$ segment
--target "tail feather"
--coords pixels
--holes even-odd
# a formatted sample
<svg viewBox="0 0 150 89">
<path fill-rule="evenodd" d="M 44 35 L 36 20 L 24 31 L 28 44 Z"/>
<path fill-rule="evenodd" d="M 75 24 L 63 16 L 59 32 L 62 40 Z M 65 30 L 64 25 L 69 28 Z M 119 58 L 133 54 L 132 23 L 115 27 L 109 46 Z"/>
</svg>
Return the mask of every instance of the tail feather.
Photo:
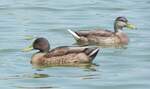
<svg viewBox="0 0 150 89">
<path fill-rule="evenodd" d="M 99 48 L 95 48 L 97 47 L 93 48 L 87 48 L 85 49 L 85 53 L 89 56 L 91 60 L 89 61 L 93 61 L 93 60 L 96 56 L 99 51 Z"/>
<path fill-rule="evenodd" d="M 68 32 L 72 34 L 73 37 L 77 40 L 81 39 L 79 38 L 81 37 L 77 35 L 79 34 L 77 34 L 73 31 L 70 29 L 68 29 Z"/>
<path fill-rule="evenodd" d="M 94 54 L 97 54 L 99 50 L 99 48 L 96 48 L 96 49 L 92 51 L 89 55 L 90 57 L 94 55 L 97 56 Z"/>
</svg>

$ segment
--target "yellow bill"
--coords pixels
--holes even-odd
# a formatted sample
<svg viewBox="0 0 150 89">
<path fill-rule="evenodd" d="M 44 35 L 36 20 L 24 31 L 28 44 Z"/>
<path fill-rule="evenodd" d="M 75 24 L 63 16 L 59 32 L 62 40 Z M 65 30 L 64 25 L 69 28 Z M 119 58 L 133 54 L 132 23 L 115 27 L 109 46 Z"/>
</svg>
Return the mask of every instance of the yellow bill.
<svg viewBox="0 0 150 89">
<path fill-rule="evenodd" d="M 134 24 L 128 23 L 126 27 L 130 29 L 136 29 L 136 26 Z"/>
<path fill-rule="evenodd" d="M 31 45 L 21 50 L 24 52 L 28 52 L 33 50 L 33 46 Z"/>
<path fill-rule="evenodd" d="M 25 38 L 25 40 L 32 40 L 37 37 L 30 35 L 26 35 Z"/>
</svg>

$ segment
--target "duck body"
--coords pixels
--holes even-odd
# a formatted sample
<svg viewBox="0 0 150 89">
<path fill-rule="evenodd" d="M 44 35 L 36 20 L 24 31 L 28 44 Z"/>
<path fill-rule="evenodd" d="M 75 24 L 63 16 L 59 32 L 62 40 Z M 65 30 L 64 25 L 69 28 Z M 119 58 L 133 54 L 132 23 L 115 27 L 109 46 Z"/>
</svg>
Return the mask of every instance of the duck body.
<svg viewBox="0 0 150 89">
<path fill-rule="evenodd" d="M 108 45 L 123 44 L 128 44 L 129 40 L 127 35 L 125 33 L 121 32 L 122 31 L 116 33 L 106 30 L 94 30 L 90 31 L 82 31 L 74 32 L 81 38 L 76 40 L 77 42 L 77 44 L 84 45 L 94 45 L 92 44 L 101 45 Z"/>
<path fill-rule="evenodd" d="M 89 30 L 88 32 L 87 30 L 81 31 L 73 31 L 69 29 L 68 31 L 72 34 L 75 39 L 77 43 L 77 44 L 82 45 L 105 45 L 103 46 L 107 45 L 105 46 L 110 45 L 127 45 L 129 41 L 129 39 L 127 35 L 123 32 L 123 28 L 125 27 L 130 29 L 134 29 L 135 27 L 135 26 L 127 22 L 129 21 L 124 17 L 117 17 L 114 23 L 114 30 L 113 32 L 108 30 L 102 29 L 91 30 L 91 31 Z"/>
<path fill-rule="evenodd" d="M 76 64 L 87 63 L 91 63 L 97 54 L 99 50 L 100 49 L 93 47 L 95 48 L 79 47 L 71 47 L 67 46 L 69 47 L 65 46 L 66 47 L 62 46 L 64 47 L 58 47 L 49 51 L 50 52 L 46 53 L 39 52 L 33 55 L 32 58 L 31 62 L 32 64 L 37 66 L 38 65 L 49 65 L 47 66 L 54 65 L 71 65 Z"/>
</svg>

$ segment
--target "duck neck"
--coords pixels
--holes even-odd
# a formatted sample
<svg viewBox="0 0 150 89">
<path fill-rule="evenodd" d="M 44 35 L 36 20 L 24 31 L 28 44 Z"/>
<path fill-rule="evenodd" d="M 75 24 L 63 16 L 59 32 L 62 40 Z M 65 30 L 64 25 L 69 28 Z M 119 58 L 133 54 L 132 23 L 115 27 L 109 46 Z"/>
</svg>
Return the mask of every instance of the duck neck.
<svg viewBox="0 0 150 89">
<path fill-rule="evenodd" d="M 50 50 L 50 45 L 48 43 L 48 47 L 44 49 L 40 49 L 39 48 L 40 52 L 44 53 L 48 53 Z"/>
<path fill-rule="evenodd" d="M 116 21 L 114 24 L 114 31 L 115 33 L 120 32 L 122 32 L 122 27 L 120 27 L 116 24 L 118 23 Z"/>
<path fill-rule="evenodd" d="M 49 49 L 45 50 L 41 50 L 38 52 L 44 53 L 48 53 L 49 51 Z"/>
</svg>

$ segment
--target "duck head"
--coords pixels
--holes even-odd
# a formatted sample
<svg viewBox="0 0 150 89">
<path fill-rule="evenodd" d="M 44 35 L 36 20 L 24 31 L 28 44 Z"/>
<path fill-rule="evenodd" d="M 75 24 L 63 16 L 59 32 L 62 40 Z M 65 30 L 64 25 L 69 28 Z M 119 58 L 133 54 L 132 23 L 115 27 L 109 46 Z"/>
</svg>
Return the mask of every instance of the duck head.
<svg viewBox="0 0 150 89">
<path fill-rule="evenodd" d="M 33 43 L 33 49 L 39 50 L 41 52 L 48 52 L 50 48 L 50 45 L 47 39 L 43 38 L 37 38 Z"/>
<path fill-rule="evenodd" d="M 115 32 L 119 32 L 118 31 L 123 29 L 125 27 L 129 29 L 135 29 L 136 28 L 135 25 L 132 24 L 128 22 L 127 18 L 123 17 L 117 17 L 114 23 L 114 28 Z"/>
<path fill-rule="evenodd" d="M 34 49 L 37 50 L 39 50 L 39 52 L 48 52 L 50 49 L 50 45 L 47 39 L 40 37 L 42 38 L 37 38 L 33 43 L 33 44 L 23 49 L 23 51 L 30 51 Z"/>
</svg>

